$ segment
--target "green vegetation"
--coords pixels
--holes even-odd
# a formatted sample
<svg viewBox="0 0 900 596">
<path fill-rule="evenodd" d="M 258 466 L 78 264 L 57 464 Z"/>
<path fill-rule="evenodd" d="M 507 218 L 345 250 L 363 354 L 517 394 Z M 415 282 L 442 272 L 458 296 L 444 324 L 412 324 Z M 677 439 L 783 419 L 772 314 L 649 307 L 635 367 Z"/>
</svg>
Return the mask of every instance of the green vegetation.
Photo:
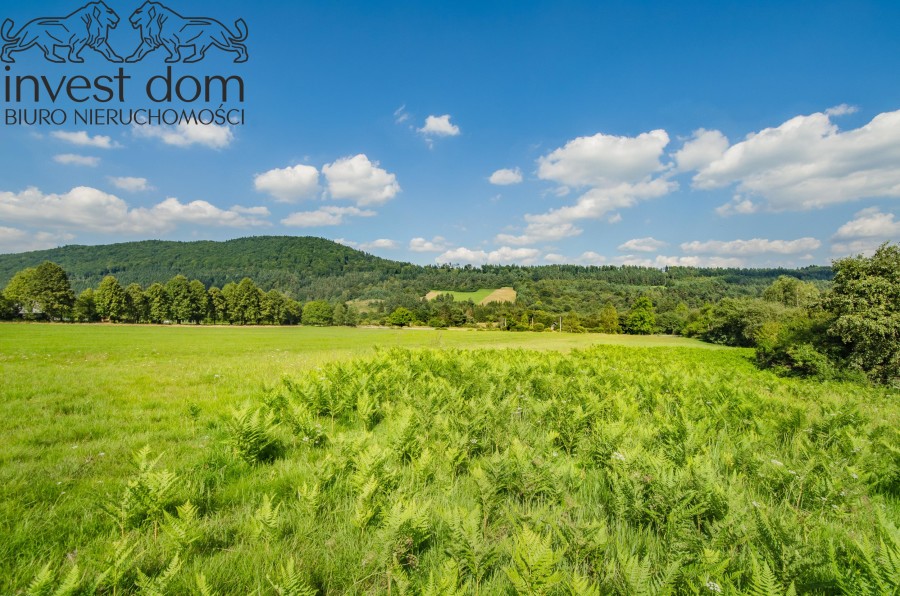
<svg viewBox="0 0 900 596">
<path fill-rule="evenodd" d="M 895 391 L 857 384 L 784 378 L 754 368 L 750 350 L 601 346 L 567 353 L 556 351 L 603 340 L 704 346 L 679 338 L 370 329 L 77 326 L 20 323 L 0 325 L 0 414 L 6 427 L 0 449 L 0 593 L 51 593 L 58 588 L 101 593 L 600 594 L 689 593 L 759 594 L 808 593 L 881 594 L 897 590 L 900 513 L 900 408 Z M 546 348 L 542 352 L 445 349 L 491 345 Z M 445 348 L 438 350 L 383 349 L 373 353 L 373 345 Z"/>
<path fill-rule="evenodd" d="M 433 299 L 441 295 L 451 295 L 455 301 L 470 301 L 474 304 L 479 304 L 487 297 L 496 291 L 496 289 L 479 289 L 479 290 L 468 292 L 459 292 L 439 290 L 430 291 L 426 296 L 431 297 L 428 299 Z"/>
</svg>

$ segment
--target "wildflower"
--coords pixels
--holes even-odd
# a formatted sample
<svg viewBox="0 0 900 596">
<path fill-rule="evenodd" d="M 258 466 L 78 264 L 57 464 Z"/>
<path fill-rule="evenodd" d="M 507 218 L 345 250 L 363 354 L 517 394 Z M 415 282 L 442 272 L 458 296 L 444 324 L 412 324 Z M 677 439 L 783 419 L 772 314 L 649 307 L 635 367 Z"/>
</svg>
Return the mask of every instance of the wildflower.
<svg viewBox="0 0 900 596">
<path fill-rule="evenodd" d="M 776 466 L 780 466 L 779 467 L 784 465 L 782 462 L 776 459 L 770 459 L 771 463 Z"/>
<path fill-rule="evenodd" d="M 755 501 L 751 501 L 752 506 L 756 508 L 760 508 L 762 506 L 758 502 L 754 500 Z"/>
<path fill-rule="evenodd" d="M 858 475 L 855 473 L 851 473 L 851 477 L 854 479 L 858 479 Z"/>
<path fill-rule="evenodd" d="M 621 461 L 625 461 L 626 459 L 625 455 L 617 451 L 612 454 L 612 458 Z"/>
<path fill-rule="evenodd" d="M 791 475 L 795 475 L 796 477 L 797 473 L 797 472 L 793 470 L 789 470 L 789 472 Z"/>
<path fill-rule="evenodd" d="M 711 580 L 706 583 L 706 587 L 709 591 L 717 594 L 722 592 L 721 586 L 715 582 Z"/>
</svg>

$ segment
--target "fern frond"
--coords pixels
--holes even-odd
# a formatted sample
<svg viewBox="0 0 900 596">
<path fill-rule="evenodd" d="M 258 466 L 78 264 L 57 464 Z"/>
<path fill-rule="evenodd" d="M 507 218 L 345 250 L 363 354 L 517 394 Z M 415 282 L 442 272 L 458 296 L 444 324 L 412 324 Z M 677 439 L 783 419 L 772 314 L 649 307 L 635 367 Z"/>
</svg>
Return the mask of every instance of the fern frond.
<svg viewBox="0 0 900 596">
<path fill-rule="evenodd" d="M 562 556 L 552 550 L 550 535 L 543 537 L 531 530 L 528 526 L 524 526 L 516 539 L 513 551 L 513 565 L 506 567 L 504 571 L 518 594 L 529 595 L 542 595 L 549 594 L 562 580 L 562 574 L 557 568 Z"/>
</svg>

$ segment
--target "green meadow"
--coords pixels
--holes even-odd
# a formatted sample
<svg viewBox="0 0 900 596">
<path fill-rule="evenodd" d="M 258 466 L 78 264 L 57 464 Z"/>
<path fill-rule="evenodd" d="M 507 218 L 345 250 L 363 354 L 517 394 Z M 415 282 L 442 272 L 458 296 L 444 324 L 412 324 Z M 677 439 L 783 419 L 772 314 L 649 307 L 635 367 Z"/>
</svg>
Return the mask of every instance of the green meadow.
<svg viewBox="0 0 900 596">
<path fill-rule="evenodd" d="M 751 350 L 717 348 L 680 337 L 373 329 L 0 324 L 0 594 L 537 594 L 891 594 L 900 589 L 900 409 L 896 392 L 857 384 L 787 379 L 754 368 Z"/>
</svg>

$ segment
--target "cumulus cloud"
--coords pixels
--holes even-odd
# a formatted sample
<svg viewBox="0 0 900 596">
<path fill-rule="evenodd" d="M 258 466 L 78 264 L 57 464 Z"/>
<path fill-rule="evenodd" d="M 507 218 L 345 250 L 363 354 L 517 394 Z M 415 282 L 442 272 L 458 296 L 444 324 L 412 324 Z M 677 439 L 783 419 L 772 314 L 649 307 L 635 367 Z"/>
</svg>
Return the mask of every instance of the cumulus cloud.
<svg viewBox="0 0 900 596">
<path fill-rule="evenodd" d="M 195 145 L 199 145 L 214 149 L 222 149 L 227 147 L 234 141 L 234 135 L 230 127 L 226 126 L 181 123 L 175 126 L 134 126 L 133 133 L 137 138 L 144 138 L 157 139 L 166 144 L 179 147 L 187 147 Z"/>
<path fill-rule="evenodd" d="M 543 242 L 550 242 L 573 237 L 580 235 L 583 231 L 582 229 L 569 222 L 532 222 L 527 225 L 524 233 L 520 235 L 508 234 L 498 234 L 495 238 L 495 242 L 503 244 L 509 244 L 519 246 L 533 244 Z M 526 219 L 534 216 L 526 215 Z"/>
<path fill-rule="evenodd" d="M 85 131 L 70 132 L 62 131 L 55 131 L 51 133 L 52 137 L 68 143 L 80 146 L 104 149 L 111 149 L 120 146 L 113 142 L 110 136 L 99 135 L 91 136 Z"/>
<path fill-rule="evenodd" d="M 670 139 L 664 130 L 655 130 L 635 137 L 621 137 L 599 133 L 590 137 L 579 137 L 538 160 L 538 175 L 541 179 L 554 181 L 566 186 L 579 187 L 616 188 L 625 183 L 638 183 L 646 180 L 648 176 L 665 168 L 659 160 Z"/>
<path fill-rule="evenodd" d="M 573 188 L 585 189 L 574 204 L 554 209 L 542 214 L 525 214 L 526 227 L 521 235 L 502 234 L 496 237 L 498 242 L 520 245 L 557 240 L 578 235 L 583 231 L 574 224 L 582 220 L 609 218 L 611 224 L 620 220 L 615 211 L 633 206 L 642 201 L 664 196 L 677 188 L 677 183 L 669 179 L 669 166 L 660 161 L 670 138 L 664 130 L 655 130 L 635 137 L 621 137 L 599 133 L 593 136 L 576 138 L 538 160 L 538 178 L 559 183 L 563 197 Z"/>
<path fill-rule="evenodd" d="M 0 226 L 0 253 L 24 252 L 54 248 L 74 239 L 74 235 L 66 233 L 32 232 L 14 228 Z"/>
<path fill-rule="evenodd" d="M 0 220 L 31 225 L 106 233 L 134 233 L 139 234 L 170 231 L 182 223 L 219 227 L 229 227 L 242 228 L 269 225 L 267 221 L 260 219 L 260 213 L 252 214 L 234 209 L 223 210 L 205 201 L 193 201 L 185 204 L 174 198 L 168 198 L 150 208 L 132 208 L 121 198 L 90 187 L 77 187 L 64 194 L 45 194 L 36 188 L 30 188 L 20 193 L 0 192 Z"/>
<path fill-rule="evenodd" d="M 492 174 L 489 179 L 490 183 L 496 185 L 513 185 L 521 183 L 523 179 L 521 172 L 518 167 L 514 169 L 499 169 Z"/>
<path fill-rule="evenodd" d="M 279 169 L 273 169 L 255 176 L 254 183 L 256 190 L 267 193 L 280 202 L 291 202 L 314 197 L 319 189 L 319 172 L 315 167 L 307 165 L 298 165 Z"/>
<path fill-rule="evenodd" d="M 756 238 L 749 240 L 717 241 L 708 241 L 704 242 L 696 241 L 683 243 L 679 246 L 686 253 L 747 256 L 753 255 L 770 254 L 790 255 L 806 253 L 817 249 L 822 245 L 819 240 L 809 237 L 805 237 L 795 240 L 772 240 Z"/>
<path fill-rule="evenodd" d="M 537 249 L 529 248 L 515 248 L 504 246 L 493 251 L 475 250 L 461 247 L 446 251 L 436 258 L 434 262 L 441 263 L 468 264 L 512 264 L 529 265 L 536 262 L 540 254 Z"/>
<path fill-rule="evenodd" d="M 695 131 L 692 136 L 674 156 L 679 171 L 686 171 L 699 170 L 720 159 L 729 146 L 729 141 L 722 133 L 716 130 L 706 130 L 701 128 Z"/>
<path fill-rule="evenodd" d="M 413 252 L 442 252 L 448 250 L 446 239 L 440 236 L 435 236 L 431 241 L 424 239 L 426 238 L 419 237 L 411 239 L 409 243 L 409 249 Z"/>
<path fill-rule="evenodd" d="M 441 116 L 430 115 L 426 118 L 424 126 L 418 129 L 419 132 L 427 137 L 438 137 L 457 136 L 461 134 L 459 127 L 451 123 L 449 113 Z"/>
<path fill-rule="evenodd" d="M 325 206 L 313 211 L 297 212 L 293 213 L 280 221 L 284 225 L 294 227 L 315 227 L 334 226 L 343 224 L 348 217 L 371 217 L 378 214 L 374 211 L 361 209 L 354 207 Z"/>
<path fill-rule="evenodd" d="M 379 167 L 379 161 L 371 162 L 365 154 L 359 154 L 355 156 L 338 159 L 334 163 L 323 166 L 322 172 L 327 181 L 329 195 L 335 199 L 346 199 L 356 202 L 358 206 L 379 205 L 390 200 L 402 190 L 395 175 Z"/>
<path fill-rule="evenodd" d="M 115 187 L 128 192 L 142 192 L 152 189 L 146 178 L 136 177 L 108 177 L 109 180 Z"/>
<path fill-rule="evenodd" d="M 871 255 L 883 242 L 900 239 L 900 221 L 895 221 L 894 213 L 882 213 L 878 207 L 872 207 L 861 211 L 855 214 L 854 219 L 841 226 L 833 236 L 832 253 L 839 255 L 862 254 Z"/>
<path fill-rule="evenodd" d="M 760 210 L 760 205 L 753 202 L 739 195 L 735 195 L 731 201 L 716 208 L 715 212 L 722 217 L 726 217 L 739 214 L 743 215 L 755 213 Z"/>
<path fill-rule="evenodd" d="M 631 239 L 618 246 L 618 250 L 624 252 L 656 252 L 666 245 L 666 243 L 650 237 L 643 238 Z"/>
<path fill-rule="evenodd" d="M 831 118 L 848 112 L 849 108 L 840 106 L 827 112 L 795 117 L 777 127 L 764 129 L 729 147 L 718 159 L 699 169 L 693 180 L 694 187 L 702 189 L 713 189 L 735 186 L 742 195 L 760 197 L 770 211 L 806 210 L 873 197 L 900 197 L 900 146 L 900 111 L 878 114 L 867 124 L 854 130 L 840 131 Z"/>
<path fill-rule="evenodd" d="M 97 167 L 100 163 L 100 158 L 73 154 L 60 154 L 53 157 L 55 162 L 65 165 L 71 165 L 89 167 Z"/>
<path fill-rule="evenodd" d="M 391 239 L 377 239 L 370 242 L 363 243 L 359 245 L 359 249 L 366 251 L 376 249 L 393 250 L 398 248 L 398 243 Z"/>
</svg>

